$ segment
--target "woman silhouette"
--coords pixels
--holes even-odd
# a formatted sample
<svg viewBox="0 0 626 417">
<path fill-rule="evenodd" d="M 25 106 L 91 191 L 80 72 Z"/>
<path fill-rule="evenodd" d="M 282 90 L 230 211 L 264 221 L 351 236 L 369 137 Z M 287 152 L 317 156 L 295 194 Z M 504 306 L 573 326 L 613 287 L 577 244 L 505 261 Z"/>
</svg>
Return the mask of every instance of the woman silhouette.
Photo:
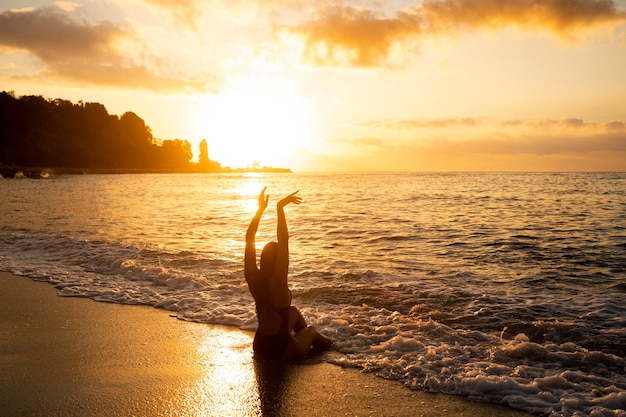
<svg viewBox="0 0 626 417">
<path fill-rule="evenodd" d="M 302 199 L 296 195 L 297 191 L 277 202 L 277 242 L 269 242 L 263 249 L 260 259 L 260 268 L 257 268 L 255 238 L 261 216 L 269 203 L 269 195 L 265 196 L 265 186 L 258 197 L 259 207 L 248 228 L 246 236 L 245 259 L 245 277 L 250 291 L 255 301 L 258 325 L 253 344 L 254 355 L 256 359 L 295 360 L 305 358 L 312 348 L 321 349 L 329 349 L 332 345 L 332 341 L 312 327 L 307 325 L 299 310 L 290 304 L 292 297 L 288 285 L 289 250 L 288 245 L 289 236 L 283 207 L 291 203 L 300 204 Z"/>
</svg>

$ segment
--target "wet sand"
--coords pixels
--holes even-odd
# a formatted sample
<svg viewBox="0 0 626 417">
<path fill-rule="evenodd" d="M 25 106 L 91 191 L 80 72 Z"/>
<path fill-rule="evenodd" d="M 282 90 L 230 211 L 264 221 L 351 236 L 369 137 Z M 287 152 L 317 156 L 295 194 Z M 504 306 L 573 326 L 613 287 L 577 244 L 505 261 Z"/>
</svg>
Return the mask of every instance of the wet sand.
<svg viewBox="0 0 626 417">
<path fill-rule="evenodd" d="M 527 417 L 531 415 L 498 405 L 477 403 L 461 397 L 410 390 L 396 381 L 388 381 L 354 369 L 343 368 L 324 362 L 323 357 L 295 364 L 260 363 L 252 359 L 252 334 L 232 328 L 185 322 L 173 318 L 165 311 L 143 306 L 130 306 L 101 303 L 86 299 L 59 297 L 52 285 L 0 272 L 0 415 L 5 416 L 350 416 L 426 416 Z"/>
</svg>

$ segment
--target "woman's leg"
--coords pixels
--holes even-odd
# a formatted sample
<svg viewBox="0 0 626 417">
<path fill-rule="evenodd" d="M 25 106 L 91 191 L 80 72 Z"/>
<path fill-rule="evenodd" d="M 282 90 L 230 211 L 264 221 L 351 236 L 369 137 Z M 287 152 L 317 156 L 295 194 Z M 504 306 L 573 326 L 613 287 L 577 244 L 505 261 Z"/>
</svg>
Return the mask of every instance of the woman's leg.
<svg viewBox="0 0 626 417">
<path fill-rule="evenodd" d="M 307 327 L 307 324 L 299 310 L 295 306 L 291 306 L 290 309 L 289 322 L 289 326 L 290 330 L 292 330 L 296 333 L 300 332 Z"/>
<path fill-rule="evenodd" d="M 292 337 L 291 341 L 287 347 L 283 356 L 283 360 L 297 360 L 305 358 L 310 351 L 312 347 L 325 350 L 332 348 L 332 341 L 328 337 L 324 336 L 311 326 L 307 326 Z"/>
<path fill-rule="evenodd" d="M 319 333 L 312 327 L 308 326 L 293 336 L 283 355 L 283 359 L 289 361 L 302 359 L 306 357 L 309 352 L 314 341 L 318 336 Z"/>
</svg>

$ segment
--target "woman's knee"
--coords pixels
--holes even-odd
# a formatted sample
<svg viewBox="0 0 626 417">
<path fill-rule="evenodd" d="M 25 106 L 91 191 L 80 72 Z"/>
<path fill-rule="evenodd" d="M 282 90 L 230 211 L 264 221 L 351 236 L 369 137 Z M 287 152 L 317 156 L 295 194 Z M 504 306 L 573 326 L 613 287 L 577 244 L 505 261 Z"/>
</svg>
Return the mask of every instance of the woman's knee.
<svg viewBox="0 0 626 417">
<path fill-rule="evenodd" d="M 300 341 L 293 339 L 287 347 L 283 355 L 283 360 L 291 361 L 303 359 L 307 356 L 308 352 L 309 354 L 310 347 L 308 347 Z"/>
<path fill-rule="evenodd" d="M 297 332 L 307 327 L 307 324 L 299 310 L 295 306 L 291 306 L 290 309 L 289 321 L 290 323 L 290 328 Z"/>
<path fill-rule="evenodd" d="M 311 326 L 308 326 L 297 333 L 293 336 L 287 348 L 283 357 L 286 360 L 297 360 L 305 358 L 310 351 L 314 341 L 319 333 Z"/>
</svg>

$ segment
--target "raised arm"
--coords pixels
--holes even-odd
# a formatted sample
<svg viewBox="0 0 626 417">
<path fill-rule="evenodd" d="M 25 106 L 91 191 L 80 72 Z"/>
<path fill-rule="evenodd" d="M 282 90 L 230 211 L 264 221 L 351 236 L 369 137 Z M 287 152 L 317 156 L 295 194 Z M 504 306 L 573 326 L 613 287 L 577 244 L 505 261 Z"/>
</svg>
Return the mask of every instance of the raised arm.
<svg viewBox="0 0 626 417">
<path fill-rule="evenodd" d="M 244 258 L 244 275 L 248 285 L 255 278 L 258 272 L 258 269 L 256 261 L 256 252 L 255 239 L 261 217 L 267 207 L 269 199 L 269 195 L 265 196 L 266 187 L 265 186 L 259 195 L 258 200 L 259 207 L 248 228 L 246 235 L 246 242 Z"/>
<path fill-rule="evenodd" d="M 279 201 L 277 205 L 277 233 L 278 247 L 277 258 L 274 273 L 274 278 L 286 281 L 288 272 L 289 260 L 289 252 L 288 245 L 289 235 L 284 210 L 284 206 L 291 203 L 300 204 L 302 199 L 296 195 L 298 190 Z"/>
</svg>

